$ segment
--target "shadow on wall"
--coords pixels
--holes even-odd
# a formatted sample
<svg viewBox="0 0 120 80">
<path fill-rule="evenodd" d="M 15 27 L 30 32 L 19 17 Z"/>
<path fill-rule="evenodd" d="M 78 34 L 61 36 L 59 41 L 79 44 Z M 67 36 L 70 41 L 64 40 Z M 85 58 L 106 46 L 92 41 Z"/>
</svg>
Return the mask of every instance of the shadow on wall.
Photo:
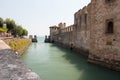
<svg viewBox="0 0 120 80">
<path fill-rule="evenodd" d="M 106 68 L 91 64 L 87 62 L 87 57 L 84 56 L 79 54 L 80 53 L 76 53 L 68 49 L 62 48 L 62 47 L 55 44 L 51 44 L 51 47 L 59 47 L 60 50 L 66 53 L 62 56 L 64 58 L 72 64 L 81 72 L 83 73 L 79 75 L 81 76 L 80 77 L 79 80 L 120 80 L 120 75 L 119 77 L 120 72 L 113 71 Z"/>
</svg>

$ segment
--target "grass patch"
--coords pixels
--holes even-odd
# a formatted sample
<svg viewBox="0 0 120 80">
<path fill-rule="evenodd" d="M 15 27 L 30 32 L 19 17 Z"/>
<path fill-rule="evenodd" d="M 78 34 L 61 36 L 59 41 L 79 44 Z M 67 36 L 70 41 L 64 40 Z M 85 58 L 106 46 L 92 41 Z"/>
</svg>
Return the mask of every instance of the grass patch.
<svg viewBox="0 0 120 80">
<path fill-rule="evenodd" d="M 20 50 L 25 48 L 27 45 L 28 47 L 31 42 L 29 39 L 19 38 L 11 38 L 13 39 L 8 39 L 4 40 L 6 44 L 8 44 L 11 48 L 12 49 L 15 51 L 19 52 Z"/>
<path fill-rule="evenodd" d="M 7 32 L 8 29 L 6 28 L 0 28 L 0 32 Z"/>
</svg>

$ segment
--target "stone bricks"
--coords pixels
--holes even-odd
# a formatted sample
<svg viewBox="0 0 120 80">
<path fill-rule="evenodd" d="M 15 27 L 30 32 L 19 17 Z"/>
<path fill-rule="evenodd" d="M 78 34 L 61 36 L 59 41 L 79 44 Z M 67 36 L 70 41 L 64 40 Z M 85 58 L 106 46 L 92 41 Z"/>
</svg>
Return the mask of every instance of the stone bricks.
<svg viewBox="0 0 120 80">
<path fill-rule="evenodd" d="M 120 39 L 120 26 L 119 28 L 120 22 L 120 4 L 119 6 L 120 0 L 107 0 L 109 1 L 103 0 L 91 0 L 91 2 L 86 6 L 82 9 L 78 10 L 74 15 L 74 24 L 71 26 L 66 27 L 62 27 L 58 26 L 59 27 L 54 27 L 50 28 L 50 34 L 51 40 L 53 40 L 58 43 L 60 43 L 69 47 L 74 46 L 73 49 L 79 52 L 89 52 L 89 53 L 88 61 L 94 63 L 101 65 L 103 65 L 110 68 L 113 68 L 120 71 L 120 67 L 118 67 L 120 60 Z M 64 25 L 64 23 L 59 23 L 62 25 Z M 69 29 L 72 28 L 72 30 Z M 87 53 L 82 53 L 85 54 Z M 113 66 L 114 64 L 114 68 Z M 56 28 L 58 29 L 55 29 Z M 113 67 L 110 67 L 111 66 Z"/>
<path fill-rule="evenodd" d="M 90 40 L 91 47 L 90 48 L 89 61 L 95 61 L 92 63 L 97 63 L 98 61 L 98 64 L 103 65 L 104 63 L 104 66 L 108 67 L 109 64 L 109 68 L 116 69 L 114 70 L 119 70 L 120 72 L 120 65 L 118 69 L 118 65 L 120 61 L 120 53 L 119 55 L 120 51 L 119 49 L 120 47 L 117 45 L 120 45 L 120 37 L 117 36 L 120 36 L 120 32 L 119 21 L 118 21 L 120 18 L 120 14 L 118 14 L 120 11 L 120 9 L 117 8 L 120 8 L 120 5 L 117 4 L 120 2 L 120 0 L 115 0 L 112 2 L 106 2 L 103 0 L 94 0 L 91 2 L 91 6 L 94 6 L 90 9 L 94 12 L 91 15 L 91 17 L 95 17 L 91 20 L 94 21 L 91 23 L 93 23 L 91 27 L 91 32 L 92 30 L 91 34 L 92 38 Z M 110 25 L 108 27 L 108 23 L 107 21 L 112 19 L 113 25 L 113 33 L 106 33 L 106 31 Z M 100 58 L 98 58 L 96 60 L 96 56 Z M 99 63 L 99 61 L 102 61 L 102 63 Z M 92 59 L 91 57 L 92 55 Z"/>
<path fill-rule="evenodd" d="M 27 67 L 23 62 L 24 61 L 20 60 L 14 51 L 10 49 L 2 49 L 4 50 L 0 50 L 0 80 L 40 80 L 40 78 L 35 72 L 31 72 L 33 71 Z"/>
</svg>

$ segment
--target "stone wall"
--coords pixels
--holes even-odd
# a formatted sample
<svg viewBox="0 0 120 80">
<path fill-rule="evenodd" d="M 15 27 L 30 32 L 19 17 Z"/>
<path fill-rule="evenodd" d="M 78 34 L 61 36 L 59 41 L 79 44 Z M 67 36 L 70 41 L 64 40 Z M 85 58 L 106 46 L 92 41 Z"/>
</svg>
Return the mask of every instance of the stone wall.
<svg viewBox="0 0 120 80">
<path fill-rule="evenodd" d="M 55 42 L 59 43 L 68 47 L 72 47 L 73 49 L 74 50 L 79 52 L 85 55 L 88 55 L 88 60 L 89 62 L 105 66 L 120 71 L 120 46 L 120 26 L 119 28 L 120 22 L 120 4 L 119 6 L 120 0 L 91 0 L 91 2 L 86 6 L 82 9 L 81 9 L 74 14 L 74 23 L 71 27 L 73 28 L 70 31 L 70 26 L 60 28 L 60 26 L 58 26 L 56 31 L 51 34 L 50 36 Z M 52 27 L 51 29 L 53 29 Z"/>
<path fill-rule="evenodd" d="M 83 51 L 82 54 L 84 52 L 85 55 L 87 51 L 88 52 L 90 47 L 89 43 L 90 45 L 90 16 L 89 11 L 90 5 L 89 5 L 87 6 L 86 6 L 82 9 L 81 9 L 77 12 L 74 14 L 74 22 L 75 26 L 74 27 L 74 32 L 73 30 L 74 34 L 74 42 L 75 50 L 76 48 L 79 52 Z"/>
<path fill-rule="evenodd" d="M 120 70 L 120 48 L 119 50 L 120 46 L 120 26 L 119 28 L 120 24 L 120 4 L 119 6 L 120 0 L 93 0 L 92 5 L 93 6 L 92 9 L 93 12 L 92 13 L 93 21 L 92 19 L 91 34 L 91 39 L 90 46 L 91 44 L 90 50 L 89 61 L 94 63 L 109 67 L 110 68 L 117 70 Z M 112 28 L 109 28 L 110 27 Z"/>
<path fill-rule="evenodd" d="M 55 27 L 50 28 L 53 30 L 50 31 L 52 31 L 50 36 L 51 40 L 51 43 L 53 41 L 57 43 L 59 43 L 65 46 L 66 47 L 70 47 L 70 46 L 73 42 L 73 38 L 74 40 L 73 35 L 73 25 L 66 27 L 59 28 L 61 27 L 59 25 L 56 32 L 55 30 Z M 60 24 L 62 25 L 61 22 Z M 63 24 L 65 24 L 64 22 Z M 54 28 L 54 29 L 53 29 L 53 28 Z"/>
</svg>

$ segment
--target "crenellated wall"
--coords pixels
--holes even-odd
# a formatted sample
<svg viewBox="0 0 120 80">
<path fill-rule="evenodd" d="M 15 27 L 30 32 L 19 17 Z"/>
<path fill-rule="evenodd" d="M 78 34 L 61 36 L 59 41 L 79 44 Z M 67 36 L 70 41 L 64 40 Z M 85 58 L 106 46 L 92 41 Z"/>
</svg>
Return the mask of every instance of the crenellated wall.
<svg viewBox="0 0 120 80">
<path fill-rule="evenodd" d="M 50 36 L 50 40 L 51 42 L 55 42 L 60 43 L 66 46 L 69 46 L 73 41 L 73 25 L 67 27 L 63 25 L 65 25 L 65 23 L 61 23 L 57 26 L 59 27 L 55 26 L 50 27 L 50 33 L 51 31 Z"/>
<path fill-rule="evenodd" d="M 74 15 L 74 24 L 67 27 L 63 25 L 66 23 L 60 23 L 58 26 L 54 27 L 50 27 L 50 31 L 53 31 L 51 32 L 50 33 L 51 41 L 53 40 L 54 42 L 59 43 L 68 47 L 85 55 L 88 55 L 88 61 L 92 63 L 98 64 L 104 66 L 120 71 L 120 32 L 120 26 L 119 28 L 120 22 L 120 4 L 119 6 L 120 0 L 91 0 L 91 1 L 88 5 L 77 11 Z"/>
<path fill-rule="evenodd" d="M 81 50 L 87 52 L 89 51 L 90 45 L 89 46 L 90 42 L 90 20 L 89 15 L 90 17 L 89 10 L 90 6 L 85 6 L 84 8 L 79 10 L 79 11 L 74 14 L 74 25 L 75 23 L 74 30 L 74 41 L 75 49 L 76 49 L 81 52 Z"/>
</svg>

